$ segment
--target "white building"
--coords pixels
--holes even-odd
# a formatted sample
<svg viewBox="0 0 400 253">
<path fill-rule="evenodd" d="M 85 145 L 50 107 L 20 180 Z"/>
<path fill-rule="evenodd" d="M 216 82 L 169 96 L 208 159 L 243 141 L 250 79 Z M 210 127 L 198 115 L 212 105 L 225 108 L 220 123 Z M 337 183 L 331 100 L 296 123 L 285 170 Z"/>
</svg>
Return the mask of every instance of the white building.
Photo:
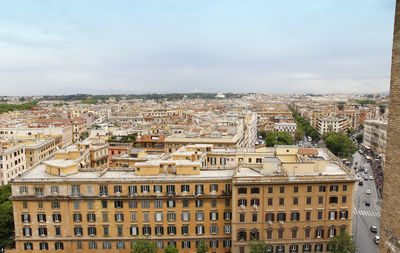
<svg viewBox="0 0 400 253">
<path fill-rule="evenodd" d="M 340 117 L 320 116 L 322 117 L 317 117 L 316 122 L 316 127 L 315 127 L 319 134 L 323 135 L 323 134 L 331 131 L 338 132 L 342 131 L 343 132 L 347 132 L 349 125 L 349 121 L 347 117 Z"/>
<path fill-rule="evenodd" d="M 277 132 L 289 132 L 293 137 L 297 128 L 297 124 L 296 123 L 280 122 L 274 124 L 274 131 Z"/>
<path fill-rule="evenodd" d="M 17 146 L 5 147 L 1 147 L 0 154 L 0 178 L 1 180 L 0 185 L 4 185 L 8 184 L 11 179 L 14 178 L 22 173 L 27 169 L 25 155 L 25 145 L 15 145 Z"/>
</svg>

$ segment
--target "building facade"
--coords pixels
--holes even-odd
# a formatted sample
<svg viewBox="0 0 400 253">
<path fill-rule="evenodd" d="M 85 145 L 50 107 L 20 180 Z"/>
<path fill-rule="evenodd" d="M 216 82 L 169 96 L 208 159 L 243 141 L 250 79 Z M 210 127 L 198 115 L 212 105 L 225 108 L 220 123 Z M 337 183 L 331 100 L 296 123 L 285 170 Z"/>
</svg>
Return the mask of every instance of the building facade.
<svg viewBox="0 0 400 253">
<path fill-rule="evenodd" d="M 5 185 L 9 183 L 12 179 L 23 173 L 27 168 L 25 156 L 25 145 L 12 145 L 4 146 L 0 145 L 1 150 L 0 151 L 0 173 L 1 185 Z"/>
<path fill-rule="evenodd" d="M 387 126 L 387 120 L 375 120 L 369 119 L 371 120 L 366 120 L 364 124 L 363 145 L 368 147 L 373 150 L 374 153 L 383 154 L 385 154 L 386 150 L 386 146 Z"/>
</svg>

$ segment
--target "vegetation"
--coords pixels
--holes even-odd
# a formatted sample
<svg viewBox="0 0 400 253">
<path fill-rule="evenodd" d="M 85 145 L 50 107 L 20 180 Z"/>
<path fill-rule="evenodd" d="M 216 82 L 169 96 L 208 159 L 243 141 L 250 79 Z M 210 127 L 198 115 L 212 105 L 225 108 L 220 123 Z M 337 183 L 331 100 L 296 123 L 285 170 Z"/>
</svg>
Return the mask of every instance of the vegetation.
<svg viewBox="0 0 400 253">
<path fill-rule="evenodd" d="M 147 240 L 134 240 L 135 244 L 133 246 L 133 250 L 130 252 L 135 253 L 156 253 L 157 251 L 157 246 L 155 241 Z"/>
<path fill-rule="evenodd" d="M 37 101 L 31 101 L 33 102 L 29 102 L 21 104 L 12 104 L 0 103 L 0 113 L 4 113 L 9 111 L 22 110 L 29 110 L 35 107 L 37 107 Z"/>
<path fill-rule="evenodd" d="M 258 131 L 257 133 L 257 137 L 261 136 L 263 140 L 264 139 L 265 139 L 267 134 L 266 131 L 260 130 L 262 131 Z"/>
<path fill-rule="evenodd" d="M 205 243 L 202 241 L 196 251 L 196 253 L 207 253 L 209 252 L 209 248 L 206 243 Z"/>
<path fill-rule="evenodd" d="M 356 139 L 358 144 L 361 144 L 363 141 L 363 134 L 360 134 L 356 136 L 355 139 Z"/>
<path fill-rule="evenodd" d="M 295 119 L 297 123 L 297 129 L 301 130 L 304 134 L 311 137 L 314 141 L 318 141 L 320 140 L 320 136 L 318 132 L 313 128 L 307 120 L 306 120 L 298 113 L 292 108 L 290 107 L 292 114 Z"/>
<path fill-rule="evenodd" d="M 296 129 L 294 137 L 296 143 L 297 143 L 302 140 L 303 140 L 304 136 L 304 131 L 301 129 Z"/>
<path fill-rule="evenodd" d="M 9 184 L 0 187 L 0 228 L 1 226 L 0 233 L 0 248 L 11 248 L 13 245 L 13 240 L 14 226 L 13 213 L 12 202 L 8 199 L 11 195 L 11 185 Z"/>
<path fill-rule="evenodd" d="M 250 253 L 263 253 L 268 252 L 268 246 L 264 241 L 258 240 L 253 240 L 249 243 Z"/>
<path fill-rule="evenodd" d="M 272 133 L 268 133 L 265 139 L 266 145 L 268 147 L 273 147 L 275 144 L 280 145 L 292 145 L 293 143 L 293 139 L 290 133 L 286 132 L 276 132 L 278 133 L 270 132 Z"/>
<path fill-rule="evenodd" d="M 169 245 L 165 248 L 164 253 L 178 253 L 178 249 L 173 245 Z"/>
<path fill-rule="evenodd" d="M 89 134 L 86 130 L 85 132 L 83 132 L 80 136 L 80 140 L 84 140 L 84 139 L 88 138 Z"/>
<path fill-rule="evenodd" d="M 354 129 L 349 127 L 347 130 L 347 134 L 349 137 L 353 135 L 355 132 L 355 130 Z"/>
<path fill-rule="evenodd" d="M 350 235 L 344 231 L 341 231 L 340 233 L 331 239 L 329 244 L 330 248 L 330 251 L 334 253 L 354 253 L 355 251 L 355 246 L 352 241 L 352 239 Z"/>
<path fill-rule="evenodd" d="M 355 102 L 356 102 L 363 106 L 363 105 L 370 104 L 376 104 L 376 100 L 369 99 L 366 99 L 362 100 L 355 100 Z"/>
<path fill-rule="evenodd" d="M 346 103 L 342 102 L 338 102 L 337 106 L 339 110 L 343 110 L 344 108 L 344 104 Z"/>
<path fill-rule="evenodd" d="M 58 107 L 65 106 L 63 105 L 67 105 L 69 104 L 65 103 L 59 102 L 61 103 L 57 103 L 53 104 L 53 106 Z"/>
<path fill-rule="evenodd" d="M 98 100 L 99 99 L 92 98 L 88 98 L 90 99 L 82 100 L 81 99 L 81 103 L 84 104 L 97 104 Z"/>
<path fill-rule="evenodd" d="M 335 155 L 339 157 L 345 157 L 349 158 L 352 154 L 358 150 L 357 146 L 355 145 L 349 137 L 341 132 L 337 133 L 338 132 L 331 132 L 325 133 L 322 137 L 325 143 L 327 148 Z"/>
<path fill-rule="evenodd" d="M 135 143 L 137 135 L 136 133 L 132 133 L 134 134 L 130 134 L 126 136 L 113 136 L 109 137 L 108 142 L 120 142 L 129 143 L 127 142 Z"/>
</svg>

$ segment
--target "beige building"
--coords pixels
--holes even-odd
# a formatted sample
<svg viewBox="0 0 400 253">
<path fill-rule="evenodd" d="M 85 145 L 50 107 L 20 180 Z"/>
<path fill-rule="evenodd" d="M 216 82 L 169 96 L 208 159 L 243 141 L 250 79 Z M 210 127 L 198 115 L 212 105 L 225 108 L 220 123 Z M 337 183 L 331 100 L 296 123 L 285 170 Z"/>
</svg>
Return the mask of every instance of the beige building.
<svg viewBox="0 0 400 253">
<path fill-rule="evenodd" d="M 71 252 L 130 252 L 132 242 L 136 239 L 150 239 L 155 241 L 160 250 L 173 243 L 181 253 L 193 253 L 202 241 L 210 247 L 210 252 L 222 253 L 231 252 L 249 252 L 248 247 L 251 237 L 267 241 L 278 252 L 287 252 L 295 244 L 299 253 L 303 247 L 325 251 L 328 239 L 341 229 L 351 231 L 354 176 L 326 149 L 299 149 L 294 147 L 221 149 L 209 144 L 196 144 L 183 147 L 170 154 L 148 157 L 146 161 L 137 161 L 133 167 L 100 169 L 88 168 L 71 163 L 75 150 L 70 150 L 68 160 L 65 153 L 56 155 L 64 160 L 43 163 L 14 180 L 12 186 L 12 197 L 14 209 L 16 252 L 39 252 L 43 249 Z M 138 149 L 137 156 L 144 157 Z M 279 251 L 283 245 L 285 250 Z M 293 230 L 297 231 L 294 238 Z"/>
<path fill-rule="evenodd" d="M 26 145 L 25 149 L 26 155 L 26 164 L 28 168 L 50 157 L 59 148 L 60 148 L 56 143 L 56 138 L 52 138 L 48 139 L 28 139 L 22 141 Z"/>
<path fill-rule="evenodd" d="M 4 185 L 8 184 L 11 179 L 16 177 L 24 172 L 27 168 L 25 156 L 25 145 L 21 144 L 14 145 L 7 143 L 0 143 L 0 178 L 1 180 L 0 185 Z"/>
<path fill-rule="evenodd" d="M 370 119 L 365 121 L 364 124 L 363 145 L 367 147 L 372 149 L 373 152 L 384 155 L 386 150 L 386 146 L 387 126 L 387 120 L 374 120 Z"/>
<path fill-rule="evenodd" d="M 316 124 L 315 128 L 317 132 L 321 135 L 328 132 L 332 131 L 339 132 L 346 132 L 349 127 L 349 122 L 348 118 L 344 117 L 323 116 L 322 117 L 318 117 L 316 120 Z"/>
</svg>

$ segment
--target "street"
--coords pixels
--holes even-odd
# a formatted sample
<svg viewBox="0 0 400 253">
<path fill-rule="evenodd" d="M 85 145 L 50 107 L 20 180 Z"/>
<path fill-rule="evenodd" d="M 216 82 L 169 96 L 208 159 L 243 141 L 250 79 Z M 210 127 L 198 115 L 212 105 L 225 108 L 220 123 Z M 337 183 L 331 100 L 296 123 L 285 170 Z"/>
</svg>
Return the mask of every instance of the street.
<svg viewBox="0 0 400 253">
<path fill-rule="evenodd" d="M 373 240 L 376 235 L 379 235 L 380 216 L 381 206 L 381 202 L 378 198 L 375 185 L 374 180 L 364 180 L 364 177 L 361 177 L 362 173 L 358 173 L 363 183 L 363 187 L 356 183 L 355 189 L 353 225 L 353 231 L 354 239 L 356 242 L 356 252 L 361 253 L 373 253 L 378 252 L 378 245 Z M 353 167 L 363 167 L 369 171 L 365 174 L 368 178 L 373 175 L 369 164 L 363 156 L 357 151 L 353 156 Z M 376 226 L 378 229 L 378 233 L 372 233 L 370 230 L 370 226 Z M 370 206 L 365 206 L 365 201 L 370 201 Z M 367 189 L 371 190 L 371 194 L 366 194 Z M 354 165 L 357 161 L 357 166 Z"/>
</svg>

